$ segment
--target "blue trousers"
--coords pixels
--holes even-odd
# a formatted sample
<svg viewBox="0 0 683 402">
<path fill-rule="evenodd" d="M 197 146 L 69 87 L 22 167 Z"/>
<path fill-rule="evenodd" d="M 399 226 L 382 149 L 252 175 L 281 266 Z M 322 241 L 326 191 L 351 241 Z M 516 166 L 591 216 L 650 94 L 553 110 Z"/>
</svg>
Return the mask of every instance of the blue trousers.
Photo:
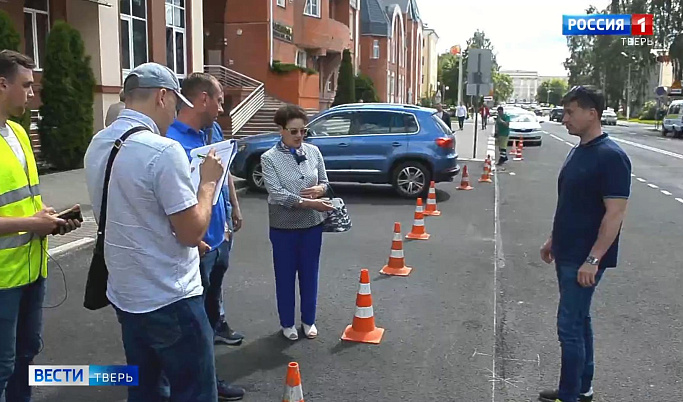
<svg viewBox="0 0 683 402">
<path fill-rule="evenodd" d="M 213 331 L 210 326 L 201 296 L 181 300 L 149 313 L 134 314 L 115 309 L 122 329 L 122 335 L 127 364 L 139 367 L 139 386 L 128 388 L 128 402 L 160 402 L 164 396 L 164 387 L 159 385 L 167 381 L 170 386 L 170 394 L 173 402 L 217 402 L 217 390 L 213 343 Z M 162 381 L 162 370 L 165 377 Z"/>
<path fill-rule="evenodd" d="M 596 275 L 596 285 L 589 288 L 582 287 L 577 281 L 579 265 L 573 264 L 565 264 L 557 262 L 556 267 L 560 296 L 557 317 L 557 325 L 558 335 L 561 346 L 561 371 L 559 387 L 559 399 L 564 402 L 576 402 L 580 393 L 586 393 L 590 391 L 594 374 L 594 346 L 590 312 L 592 297 L 601 278 L 604 273 L 604 269 L 599 269 Z"/>
<path fill-rule="evenodd" d="M 311 325 L 315 324 L 318 287 L 319 264 L 322 241 L 323 226 L 319 225 L 308 229 L 292 230 L 270 229 L 270 240 L 272 244 L 276 289 L 277 305 L 281 327 L 291 327 L 295 325 L 295 287 L 297 275 L 299 280 L 301 319 L 304 324 Z"/>
<path fill-rule="evenodd" d="M 211 327 L 215 330 L 220 322 L 221 318 L 225 314 L 223 305 L 222 292 L 222 284 L 229 265 L 229 255 L 232 243 L 232 239 L 229 241 L 225 241 L 218 247 L 209 252 L 201 258 L 200 267 L 200 271 L 202 279 L 202 284 L 204 288 L 204 301 L 206 310 Z"/>
<path fill-rule="evenodd" d="M 31 398 L 31 389 L 28 384 L 28 367 L 42 348 L 42 310 L 45 294 L 46 282 L 44 278 L 39 278 L 36 282 L 20 287 L 0 290 L 0 400 L 4 390 L 6 402 L 28 402 Z"/>
</svg>

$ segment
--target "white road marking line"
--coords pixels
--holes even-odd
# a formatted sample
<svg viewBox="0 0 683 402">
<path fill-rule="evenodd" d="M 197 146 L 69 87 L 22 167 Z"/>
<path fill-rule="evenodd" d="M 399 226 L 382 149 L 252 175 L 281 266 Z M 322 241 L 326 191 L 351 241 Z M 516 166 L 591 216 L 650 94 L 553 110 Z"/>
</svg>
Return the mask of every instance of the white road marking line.
<svg viewBox="0 0 683 402">
<path fill-rule="evenodd" d="M 573 147 L 574 146 L 576 145 L 568 141 L 565 141 L 566 144 Z"/>
<path fill-rule="evenodd" d="M 644 183 L 646 183 L 646 180 L 641 178 L 637 178 L 638 181 Z"/>
<path fill-rule="evenodd" d="M 612 140 L 626 144 L 643 149 L 658 153 L 664 155 L 669 156 L 680 159 L 683 159 L 683 155 L 669 151 L 634 142 L 615 137 L 610 137 Z"/>
<path fill-rule="evenodd" d="M 87 247 L 91 244 L 95 243 L 96 239 L 90 237 L 86 237 L 65 244 L 48 250 L 48 254 L 54 259 L 61 255 L 66 253 L 72 251 Z"/>
<path fill-rule="evenodd" d="M 676 202 L 677 200 L 678 202 L 683 204 L 683 198 L 675 198 Z"/>
<path fill-rule="evenodd" d="M 665 190 L 661 190 L 661 193 L 667 196 L 671 196 L 672 194 L 672 193 Z"/>
<path fill-rule="evenodd" d="M 658 189 L 659 187 L 657 185 L 650 183 L 649 182 L 648 187 L 655 189 Z"/>
<path fill-rule="evenodd" d="M 632 173 L 631 176 L 632 177 L 636 177 L 636 175 Z"/>
<path fill-rule="evenodd" d="M 497 303 L 498 281 L 497 275 L 499 266 L 505 268 L 505 259 L 503 249 L 500 219 L 500 195 L 498 175 L 497 170 L 494 179 L 494 271 L 493 294 L 493 338 L 492 365 L 491 372 L 495 377 L 496 369 L 497 347 L 496 348 L 497 330 Z M 492 381 L 492 397 L 491 402 L 496 402 L 496 383 Z"/>
<path fill-rule="evenodd" d="M 560 141 L 564 141 L 563 139 L 553 134 L 550 134 L 551 137 L 555 139 Z"/>
</svg>

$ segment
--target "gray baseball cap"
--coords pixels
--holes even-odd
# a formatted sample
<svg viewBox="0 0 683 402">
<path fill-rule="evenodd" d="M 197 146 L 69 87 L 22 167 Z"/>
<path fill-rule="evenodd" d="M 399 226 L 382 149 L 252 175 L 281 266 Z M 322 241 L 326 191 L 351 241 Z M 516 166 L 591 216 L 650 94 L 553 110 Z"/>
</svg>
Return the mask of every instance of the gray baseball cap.
<svg viewBox="0 0 683 402">
<path fill-rule="evenodd" d="M 183 103 L 190 107 L 195 107 L 187 98 L 181 94 L 181 86 L 174 72 L 167 67 L 157 63 L 150 62 L 142 64 L 133 69 L 126 78 L 124 82 L 124 92 L 139 88 L 163 88 L 173 91 Z"/>
</svg>

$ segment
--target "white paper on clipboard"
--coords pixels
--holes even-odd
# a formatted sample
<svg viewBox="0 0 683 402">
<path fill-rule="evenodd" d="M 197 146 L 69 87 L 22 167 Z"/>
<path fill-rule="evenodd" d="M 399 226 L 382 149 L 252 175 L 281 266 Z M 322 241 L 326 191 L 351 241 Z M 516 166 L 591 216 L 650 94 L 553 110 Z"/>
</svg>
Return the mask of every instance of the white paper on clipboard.
<svg viewBox="0 0 683 402">
<path fill-rule="evenodd" d="M 213 204 L 214 206 L 218 201 L 222 187 L 227 184 L 226 179 L 231 164 L 237 152 L 236 140 L 226 140 L 208 145 L 192 149 L 190 153 L 191 159 L 190 165 L 191 167 L 191 177 L 195 192 L 198 192 L 200 180 L 200 165 L 203 159 L 197 156 L 200 155 L 206 155 L 212 149 L 216 149 L 216 156 L 220 158 L 223 169 L 223 174 L 216 187 L 216 192 L 214 193 Z"/>
</svg>

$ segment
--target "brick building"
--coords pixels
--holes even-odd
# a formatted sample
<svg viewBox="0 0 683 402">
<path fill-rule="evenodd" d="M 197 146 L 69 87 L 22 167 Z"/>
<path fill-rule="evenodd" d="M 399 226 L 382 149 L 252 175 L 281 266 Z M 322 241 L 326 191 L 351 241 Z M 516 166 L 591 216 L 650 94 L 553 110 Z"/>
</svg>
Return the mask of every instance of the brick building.
<svg viewBox="0 0 683 402">
<path fill-rule="evenodd" d="M 334 99 L 338 72 L 343 51 L 348 48 L 353 53 L 356 70 L 359 63 L 358 53 L 359 19 L 358 4 L 360 0 L 205 0 L 204 9 L 205 40 L 207 64 L 224 66 L 264 83 L 266 92 L 279 100 L 298 104 L 309 109 L 327 109 Z M 299 66 L 310 71 L 275 72 L 271 67 L 273 62 Z"/>
<path fill-rule="evenodd" d="M 170 66 L 181 79 L 190 72 L 203 70 L 203 45 L 202 0 L 12 0 L 0 2 L 0 9 L 8 13 L 21 36 L 23 52 L 36 60 L 37 67 L 34 73 L 36 84 L 34 88 L 36 95 L 29 107 L 36 112 L 40 105 L 40 85 L 48 35 L 51 26 L 58 20 L 64 20 L 81 32 L 87 54 L 91 57 L 91 65 L 96 80 L 94 110 L 94 132 L 102 129 L 108 107 L 112 104 L 118 102 L 123 80 L 128 72 L 136 66 L 145 62 L 151 61 Z M 34 147 L 40 147 L 34 135 Z"/>
<path fill-rule="evenodd" d="M 364 0 L 361 4 L 361 71 L 371 77 L 375 84 L 380 99 L 384 102 L 390 102 L 415 104 L 419 103 L 422 81 L 423 26 L 416 0 Z"/>
</svg>

